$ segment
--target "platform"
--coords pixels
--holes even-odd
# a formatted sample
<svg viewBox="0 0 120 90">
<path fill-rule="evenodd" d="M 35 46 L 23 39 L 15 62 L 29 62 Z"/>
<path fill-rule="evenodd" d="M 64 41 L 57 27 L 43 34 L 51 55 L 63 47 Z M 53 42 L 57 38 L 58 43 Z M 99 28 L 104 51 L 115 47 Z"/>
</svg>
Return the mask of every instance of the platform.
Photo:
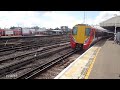
<svg viewBox="0 0 120 90">
<path fill-rule="evenodd" d="M 98 54 L 95 62 L 90 74 L 88 78 L 91 79 L 120 79 L 120 45 L 116 44 L 113 44 L 113 41 L 107 41 L 104 46 L 103 46 Z"/>
<path fill-rule="evenodd" d="M 120 79 L 120 49 L 120 45 L 117 44 L 113 44 L 113 41 L 107 40 L 102 40 L 90 48 L 84 53 L 73 62 L 59 74 L 53 79 Z"/>
</svg>

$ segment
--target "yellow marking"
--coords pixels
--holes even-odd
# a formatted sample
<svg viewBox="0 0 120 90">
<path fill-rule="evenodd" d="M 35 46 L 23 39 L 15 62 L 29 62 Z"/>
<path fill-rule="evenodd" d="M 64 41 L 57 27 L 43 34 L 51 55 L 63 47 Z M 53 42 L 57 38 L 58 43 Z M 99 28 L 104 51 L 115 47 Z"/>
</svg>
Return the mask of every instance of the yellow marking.
<svg viewBox="0 0 120 90">
<path fill-rule="evenodd" d="M 76 73 L 78 71 L 78 67 L 82 65 L 83 64 L 84 66 L 84 62 L 83 61 L 89 60 L 87 59 L 90 58 L 91 52 L 90 50 L 89 52 L 85 54 L 85 55 L 81 57 L 81 60 L 76 62 L 72 67 L 73 67 L 75 68 L 71 68 L 68 72 L 65 73 L 65 77 L 73 77 Z M 96 48 L 93 48 L 92 51 L 93 52 Z M 81 61 L 82 60 L 82 63 Z"/>
<path fill-rule="evenodd" d="M 87 72 L 85 76 L 85 79 L 88 79 L 89 76 L 93 66 L 97 56 L 101 48 L 99 48 L 93 60 L 90 65 L 90 67 L 89 67 Z"/>
</svg>

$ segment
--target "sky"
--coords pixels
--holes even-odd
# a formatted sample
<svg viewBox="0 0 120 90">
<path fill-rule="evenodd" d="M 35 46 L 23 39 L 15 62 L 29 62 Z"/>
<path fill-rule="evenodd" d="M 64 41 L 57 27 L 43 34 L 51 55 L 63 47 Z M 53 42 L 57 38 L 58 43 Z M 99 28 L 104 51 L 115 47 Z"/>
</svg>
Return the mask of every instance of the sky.
<svg viewBox="0 0 120 90">
<path fill-rule="evenodd" d="M 115 16 L 115 14 L 120 15 L 120 11 L 0 11 L 0 28 L 10 28 L 12 26 L 29 27 L 36 26 L 48 28 L 54 28 L 62 26 L 69 26 L 67 27 L 71 28 L 75 25 L 77 24 L 86 23 L 90 25 L 99 25 L 99 23 L 108 19 Z M 84 13 L 85 15 L 85 21 L 84 18 Z"/>
</svg>

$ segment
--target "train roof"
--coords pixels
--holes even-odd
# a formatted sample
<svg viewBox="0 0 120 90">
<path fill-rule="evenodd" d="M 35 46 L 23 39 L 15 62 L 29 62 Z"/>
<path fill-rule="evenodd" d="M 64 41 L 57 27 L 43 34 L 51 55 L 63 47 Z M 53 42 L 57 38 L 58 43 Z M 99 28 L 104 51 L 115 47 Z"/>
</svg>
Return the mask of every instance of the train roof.
<svg viewBox="0 0 120 90">
<path fill-rule="evenodd" d="M 107 29 L 105 29 L 99 26 L 91 26 L 94 28 L 100 31 L 108 32 L 107 31 Z"/>
<path fill-rule="evenodd" d="M 94 28 L 98 30 L 99 31 L 108 32 L 108 30 L 103 28 L 98 25 L 94 25 L 82 24 L 76 24 L 75 26 L 81 25 L 79 26 L 91 26 L 89 27 Z"/>
</svg>

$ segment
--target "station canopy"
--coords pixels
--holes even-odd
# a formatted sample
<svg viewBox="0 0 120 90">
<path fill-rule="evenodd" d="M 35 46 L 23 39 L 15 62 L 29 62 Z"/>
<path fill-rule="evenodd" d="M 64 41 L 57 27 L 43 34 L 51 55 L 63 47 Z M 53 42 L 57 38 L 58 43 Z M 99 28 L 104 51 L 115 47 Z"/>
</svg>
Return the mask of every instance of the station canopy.
<svg viewBox="0 0 120 90">
<path fill-rule="evenodd" d="M 116 27 L 117 32 L 120 31 L 120 16 L 115 16 L 117 17 L 113 17 L 107 20 L 100 23 L 100 26 L 112 32 L 116 31 L 115 30 L 115 25 Z"/>
</svg>

